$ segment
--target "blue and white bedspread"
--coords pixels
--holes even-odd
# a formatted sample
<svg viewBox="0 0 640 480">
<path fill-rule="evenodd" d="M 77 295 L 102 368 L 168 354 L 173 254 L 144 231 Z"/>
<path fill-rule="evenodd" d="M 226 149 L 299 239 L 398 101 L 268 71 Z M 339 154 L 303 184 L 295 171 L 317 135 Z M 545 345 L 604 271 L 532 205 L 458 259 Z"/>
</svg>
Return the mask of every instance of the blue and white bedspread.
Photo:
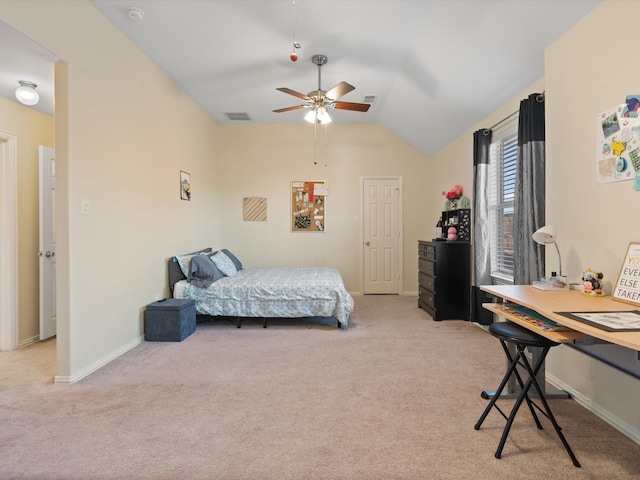
<svg viewBox="0 0 640 480">
<path fill-rule="evenodd" d="M 258 317 L 275 318 L 326 317 L 335 317 L 345 330 L 348 326 L 349 318 L 354 306 L 353 299 L 346 290 L 342 278 L 336 269 L 323 267 L 306 268 L 292 267 L 241 268 L 236 275 L 218 280 L 205 289 L 186 283 L 182 297 L 196 300 L 196 311 L 201 314 L 217 316 Z"/>
</svg>

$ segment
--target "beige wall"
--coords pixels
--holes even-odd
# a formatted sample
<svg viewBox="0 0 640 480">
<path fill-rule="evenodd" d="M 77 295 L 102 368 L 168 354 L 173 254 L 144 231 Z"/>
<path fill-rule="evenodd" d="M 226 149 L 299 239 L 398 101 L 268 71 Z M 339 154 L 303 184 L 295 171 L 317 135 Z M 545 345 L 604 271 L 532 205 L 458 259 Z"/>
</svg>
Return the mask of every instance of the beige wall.
<svg viewBox="0 0 640 480">
<path fill-rule="evenodd" d="M 18 344 L 23 345 L 36 339 L 39 334 L 39 264 L 37 254 L 39 246 L 38 234 L 39 228 L 39 160 L 38 145 L 54 147 L 54 123 L 52 117 L 4 98 L 0 98 L 0 131 L 17 136 L 17 199 L 18 253 L 17 257 L 18 277 Z"/>
<path fill-rule="evenodd" d="M 429 203 L 429 217 L 437 216 L 442 206 L 436 201 L 438 192 L 460 182 L 471 193 L 472 172 L 473 130 L 491 126 L 518 109 L 520 100 L 535 92 L 546 91 L 546 185 L 547 223 L 556 224 L 564 271 L 572 282 L 579 282 L 582 272 L 588 267 L 604 272 L 606 290 L 610 293 L 612 283 L 617 277 L 628 242 L 640 240 L 640 224 L 636 211 L 640 196 L 632 189 L 633 181 L 595 185 L 596 114 L 625 101 L 625 95 L 637 93 L 637 79 L 640 75 L 640 65 L 628 60 L 636 54 L 632 43 L 620 42 L 614 48 L 604 39 L 620 18 L 634 18 L 640 15 L 640 2 L 607 1 L 551 46 L 545 53 L 545 76 L 430 158 L 430 174 L 439 186 L 432 189 L 433 201 Z M 632 438 L 640 442 L 640 381 L 580 352 L 562 346 L 552 350 L 547 361 L 547 377 L 570 393 L 578 400 Z M 557 268 L 557 257 L 549 254 L 547 271 Z"/>
<path fill-rule="evenodd" d="M 638 199 L 629 182 L 595 186 L 595 114 L 620 102 L 636 89 L 640 66 L 630 60 L 635 54 L 632 42 L 612 44 L 605 40 L 622 19 L 640 15 L 640 2 L 606 2 L 547 50 L 545 77 L 429 159 L 375 124 L 329 125 L 327 145 L 319 133 L 319 166 L 313 166 L 313 130 L 305 125 L 266 126 L 240 125 L 216 126 L 205 114 L 86 2 L 0 2 L 0 17 L 63 59 L 56 69 L 56 146 L 58 161 L 59 219 L 59 278 L 63 288 L 59 298 L 58 375 L 62 381 L 79 378 L 134 345 L 142 335 L 142 308 L 166 291 L 166 257 L 208 245 L 231 248 L 248 264 L 331 264 L 340 269 L 351 292 L 361 290 L 360 223 L 353 223 L 353 215 L 360 215 L 360 177 L 365 176 L 402 175 L 404 192 L 404 291 L 416 291 L 416 240 L 432 238 L 443 202 L 440 192 L 460 182 L 470 195 L 472 178 L 472 131 L 490 126 L 517 109 L 519 100 L 531 92 L 545 88 L 547 97 L 548 221 L 557 224 L 560 246 L 568 275 L 574 281 L 586 266 L 603 271 L 609 285 L 617 273 L 627 241 L 640 240 L 639 223 L 631 220 Z M 562 347 L 548 360 L 549 372 L 616 422 L 621 422 L 633 436 L 640 428 L 638 382 L 582 355 Z M 306 178 L 327 180 L 330 188 L 329 220 L 326 235 L 289 233 L 289 181 Z M 268 201 L 268 222 L 242 222 L 242 197 L 265 196 Z M 177 182 L 180 169 L 192 173 L 193 202 L 178 200 Z M 90 200 L 91 215 L 80 216 L 80 199 Z"/>
<path fill-rule="evenodd" d="M 50 50 L 62 60 L 56 68 L 56 142 L 58 202 L 57 206 L 58 330 L 58 382 L 73 382 L 140 342 L 143 334 L 143 306 L 167 294 L 166 261 L 170 256 L 217 243 L 219 231 L 216 189 L 216 125 L 200 108 L 137 49 L 88 2 L 66 1 L 0 2 L 0 18 Z M 193 195 L 191 203 L 179 199 L 179 170 L 191 172 Z M 81 199 L 90 201 L 89 216 L 79 214 Z"/>
<path fill-rule="evenodd" d="M 417 240 L 433 233 L 427 226 L 436 223 L 437 219 L 425 217 L 430 191 L 426 157 L 380 126 L 373 124 L 331 124 L 326 128 L 318 127 L 318 165 L 313 164 L 315 157 L 314 125 L 219 125 L 219 158 L 221 163 L 220 216 L 222 226 L 221 245 L 236 253 L 249 266 L 318 265 L 333 266 L 339 270 L 349 291 L 355 293 L 362 292 L 362 205 L 361 178 L 367 176 L 398 176 L 402 178 L 403 192 L 404 251 L 403 286 L 406 292 L 417 292 Z M 325 180 L 328 185 L 326 232 L 321 233 L 292 233 L 290 229 L 290 182 L 294 180 Z M 243 222 L 242 217 L 242 198 L 251 196 L 266 197 L 268 202 L 268 222 Z M 353 222 L 356 215 L 360 222 Z"/>
<path fill-rule="evenodd" d="M 620 1 L 606 1 L 550 47 L 545 56 L 546 109 L 547 117 L 547 206 L 547 221 L 556 225 L 563 266 L 571 281 L 578 281 L 583 270 L 590 268 L 603 272 L 606 290 L 610 293 L 617 277 L 629 241 L 640 241 L 640 226 L 638 210 L 640 193 L 633 190 L 633 181 L 596 185 L 595 180 L 596 118 L 599 113 L 623 102 L 627 94 L 637 94 L 640 65 L 634 61 L 636 50 L 634 42 L 609 42 L 614 26 L 625 19 L 636 18 L 640 15 L 640 2 Z M 554 350 L 548 361 L 548 369 L 551 374 L 574 390 L 574 394 L 595 405 L 604 417 L 621 424 L 621 428 L 640 442 L 640 381 L 565 347 Z M 549 263 L 558 261 L 550 256 Z"/>
<path fill-rule="evenodd" d="M 519 109 L 520 100 L 525 99 L 530 93 L 545 91 L 544 79 L 541 79 L 514 97 L 480 122 L 429 158 L 429 180 L 436 183 L 430 191 L 428 216 L 437 220 L 442 212 L 445 198 L 440 194 L 450 189 L 456 184 L 461 184 L 464 188 L 464 194 L 471 199 L 473 198 L 473 133 L 479 129 L 492 127 Z M 437 233 L 435 228 L 432 233 Z"/>
</svg>

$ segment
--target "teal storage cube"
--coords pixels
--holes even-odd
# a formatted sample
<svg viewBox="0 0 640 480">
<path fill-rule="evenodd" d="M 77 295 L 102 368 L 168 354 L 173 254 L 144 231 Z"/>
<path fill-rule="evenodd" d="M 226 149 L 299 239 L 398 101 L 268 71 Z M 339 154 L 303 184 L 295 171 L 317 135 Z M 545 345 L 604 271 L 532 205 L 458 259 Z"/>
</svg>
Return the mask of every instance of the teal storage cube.
<svg viewBox="0 0 640 480">
<path fill-rule="evenodd" d="M 153 303 L 147 306 L 145 312 L 145 338 L 147 341 L 164 342 L 180 342 L 196 331 L 196 316 L 195 301 L 190 299 L 165 299 Z"/>
</svg>

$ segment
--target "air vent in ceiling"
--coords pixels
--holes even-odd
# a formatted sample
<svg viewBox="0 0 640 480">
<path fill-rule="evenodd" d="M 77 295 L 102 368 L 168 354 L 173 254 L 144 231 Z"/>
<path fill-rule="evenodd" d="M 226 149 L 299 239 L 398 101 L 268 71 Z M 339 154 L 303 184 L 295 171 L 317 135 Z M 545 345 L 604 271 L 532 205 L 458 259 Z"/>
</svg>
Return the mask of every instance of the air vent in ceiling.
<svg viewBox="0 0 640 480">
<path fill-rule="evenodd" d="M 374 104 L 376 99 L 376 95 L 366 95 L 364 98 L 364 103 Z"/>
<path fill-rule="evenodd" d="M 230 120 L 233 121 L 250 121 L 252 120 L 250 116 L 246 113 L 242 112 L 227 112 L 223 114 Z"/>
</svg>

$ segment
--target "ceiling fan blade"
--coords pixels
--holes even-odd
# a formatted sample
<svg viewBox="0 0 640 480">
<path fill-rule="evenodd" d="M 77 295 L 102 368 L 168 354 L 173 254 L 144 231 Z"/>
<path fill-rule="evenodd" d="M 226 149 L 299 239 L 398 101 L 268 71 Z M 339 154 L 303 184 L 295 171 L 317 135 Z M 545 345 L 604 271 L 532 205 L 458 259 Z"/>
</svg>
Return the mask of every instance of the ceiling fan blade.
<svg viewBox="0 0 640 480">
<path fill-rule="evenodd" d="M 286 87 L 278 87 L 280 88 L 276 88 L 276 90 L 295 96 L 306 101 L 310 101 L 310 99 L 307 95 L 297 92 Z"/>
<path fill-rule="evenodd" d="M 308 108 L 307 107 L 306 105 L 296 105 L 298 106 L 287 107 L 275 110 L 272 111 L 275 113 L 280 113 L 295 110 L 304 108 Z"/>
<path fill-rule="evenodd" d="M 337 109 L 351 110 L 354 111 L 367 112 L 371 105 L 369 104 L 358 103 L 348 102 L 336 102 L 331 105 Z"/>
<path fill-rule="evenodd" d="M 325 96 L 330 99 L 334 100 L 350 92 L 355 89 L 355 87 L 346 82 L 343 81 L 328 91 L 326 92 Z"/>
</svg>

